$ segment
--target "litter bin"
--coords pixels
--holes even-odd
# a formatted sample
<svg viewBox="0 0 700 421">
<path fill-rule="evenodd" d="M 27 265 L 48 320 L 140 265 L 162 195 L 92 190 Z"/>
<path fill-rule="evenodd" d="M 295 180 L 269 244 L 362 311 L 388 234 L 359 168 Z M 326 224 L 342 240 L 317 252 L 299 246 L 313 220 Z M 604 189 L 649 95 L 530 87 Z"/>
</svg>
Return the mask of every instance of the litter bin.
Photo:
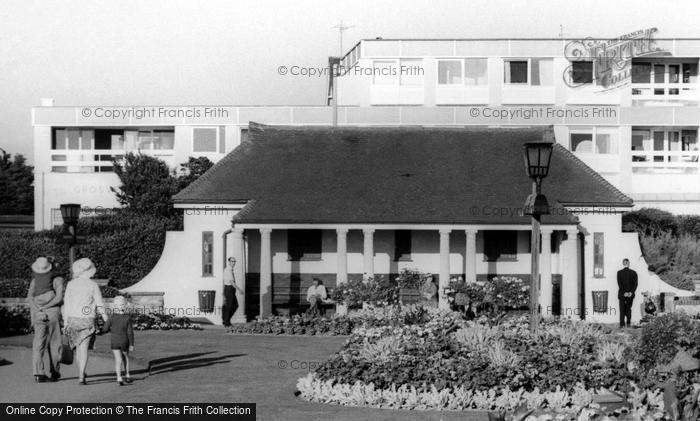
<svg viewBox="0 0 700 421">
<path fill-rule="evenodd" d="M 593 313 L 604 313 L 608 311 L 608 291 L 592 291 L 593 305 Z"/>
<path fill-rule="evenodd" d="M 212 313 L 214 310 L 215 290 L 198 290 L 199 302 L 199 308 L 201 312 L 208 313 Z"/>
</svg>

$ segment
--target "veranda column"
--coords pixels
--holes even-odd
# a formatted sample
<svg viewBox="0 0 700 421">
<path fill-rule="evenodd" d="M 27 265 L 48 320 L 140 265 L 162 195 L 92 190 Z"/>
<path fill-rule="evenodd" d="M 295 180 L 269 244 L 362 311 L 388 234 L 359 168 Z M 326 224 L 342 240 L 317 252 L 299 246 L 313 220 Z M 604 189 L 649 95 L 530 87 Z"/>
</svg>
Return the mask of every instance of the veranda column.
<svg viewBox="0 0 700 421">
<path fill-rule="evenodd" d="M 476 236 L 479 230 L 471 229 L 465 230 L 466 236 L 465 263 L 465 280 L 470 281 L 476 281 L 477 276 L 476 265 Z"/>
<path fill-rule="evenodd" d="M 271 247 L 271 228 L 260 228 L 261 244 L 261 249 L 260 256 L 261 260 L 260 265 L 260 317 L 266 317 L 271 315 L 272 307 L 272 270 Z"/>
<path fill-rule="evenodd" d="M 365 279 L 374 277 L 374 256 L 373 239 L 374 229 L 363 229 L 364 241 L 363 254 L 364 252 L 364 275 Z"/>
<path fill-rule="evenodd" d="M 450 258 L 449 254 L 450 252 L 449 248 L 450 234 L 451 230 L 447 229 L 443 229 L 439 231 L 440 235 L 440 258 L 439 281 L 439 308 L 445 309 L 449 309 L 449 303 L 443 293 L 444 289 L 448 286 L 450 278 Z"/>
<path fill-rule="evenodd" d="M 347 236 L 348 230 L 343 228 L 339 228 L 336 230 L 337 236 L 337 274 L 336 285 L 339 286 L 347 281 L 348 276 L 347 269 Z M 347 308 L 346 304 L 336 303 L 336 313 L 339 315 L 343 315 L 347 314 Z"/>
<path fill-rule="evenodd" d="M 579 299 L 578 264 L 577 247 L 577 230 L 566 230 L 567 239 L 561 243 L 560 251 L 562 254 L 562 283 L 561 287 L 562 295 L 562 304 L 561 315 L 565 317 L 570 317 L 576 319 L 580 318 Z"/>
<path fill-rule="evenodd" d="M 247 321 L 246 314 L 246 298 L 245 294 L 246 282 L 245 276 L 246 272 L 246 265 L 244 249 L 245 249 L 245 244 L 243 234 L 243 229 L 238 228 L 234 228 L 232 232 L 232 255 L 236 260 L 236 264 L 234 268 L 234 275 L 236 283 L 240 289 L 236 289 L 236 297 L 239 305 L 237 310 L 233 317 L 233 323 L 243 323 Z"/>
<path fill-rule="evenodd" d="M 544 228 L 541 231 L 541 247 L 542 251 L 540 257 L 540 278 L 541 282 L 540 289 L 540 295 L 539 302 L 541 307 L 540 314 L 544 317 L 552 317 L 552 295 L 553 291 L 552 280 L 552 264 L 551 245 L 552 229 Z"/>
</svg>

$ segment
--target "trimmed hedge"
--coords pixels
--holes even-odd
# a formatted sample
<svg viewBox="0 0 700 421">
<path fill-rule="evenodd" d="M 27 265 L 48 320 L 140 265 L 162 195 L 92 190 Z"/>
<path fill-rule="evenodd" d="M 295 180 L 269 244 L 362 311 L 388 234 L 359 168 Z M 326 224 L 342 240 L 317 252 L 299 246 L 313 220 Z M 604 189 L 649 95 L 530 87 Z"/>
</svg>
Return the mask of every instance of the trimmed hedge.
<svg viewBox="0 0 700 421">
<path fill-rule="evenodd" d="M 77 258 L 88 257 L 94 262 L 97 268 L 96 278 L 106 278 L 110 280 L 109 286 L 116 288 L 125 288 L 140 280 L 151 271 L 159 259 L 164 246 L 166 231 L 181 229 L 182 221 L 180 217 L 166 218 L 156 216 L 137 214 L 125 210 L 94 217 L 81 219 L 78 228 L 79 234 L 87 236 L 87 244 L 79 246 L 77 250 Z M 69 273 L 68 262 L 68 245 L 55 243 L 62 234 L 59 228 L 40 232 L 22 231 L 0 231 L 0 254 L 3 258 L 3 263 L 0 267 L 0 280 L 5 280 L 4 286 L 10 283 L 12 292 L 18 287 L 13 279 L 31 279 L 30 266 L 38 256 L 54 256 L 57 264 L 56 274 L 67 278 Z M 0 295 L 8 296 L 8 292 L 1 288 Z"/>
</svg>

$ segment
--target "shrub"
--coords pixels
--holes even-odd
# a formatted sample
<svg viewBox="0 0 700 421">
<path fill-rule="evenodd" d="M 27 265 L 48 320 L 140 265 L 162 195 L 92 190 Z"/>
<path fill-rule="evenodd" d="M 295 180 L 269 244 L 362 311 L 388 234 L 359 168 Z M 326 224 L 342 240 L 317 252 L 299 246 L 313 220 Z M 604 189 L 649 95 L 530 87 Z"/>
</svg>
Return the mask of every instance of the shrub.
<svg viewBox="0 0 700 421">
<path fill-rule="evenodd" d="M 696 262 L 700 262 L 700 242 L 696 238 L 686 234 L 679 237 L 674 236 L 669 233 L 663 233 L 656 235 L 640 235 L 640 244 L 645 258 L 651 269 L 665 281 L 675 287 L 687 290 L 694 289 L 693 279 L 698 277 L 700 272 Z"/>
<path fill-rule="evenodd" d="M 696 239 L 700 240 L 700 215 L 680 215 L 677 217 L 678 221 L 678 230 L 680 235 L 688 235 Z"/>
<path fill-rule="evenodd" d="M 641 208 L 641 209 L 625 213 L 622 217 L 623 231 L 633 232 L 635 231 L 642 235 L 650 235 L 654 236 L 664 233 L 676 234 L 678 230 L 678 222 L 675 216 L 670 212 L 655 208 Z"/>
<path fill-rule="evenodd" d="M 109 214 L 80 219 L 78 232 L 87 235 L 87 244 L 79 246 L 77 250 L 77 257 L 89 257 L 95 264 L 97 268 L 96 278 L 108 278 L 113 288 L 125 288 L 140 280 L 151 271 L 159 259 L 164 245 L 166 230 L 177 229 L 180 225 L 178 218 L 164 218 L 148 215 L 141 215 L 126 211 L 116 211 Z M 25 231 L 0 231 L 0 253 L 3 257 L 3 263 L 0 267 L 0 278 L 15 286 L 9 291 L 0 288 L 0 295 L 16 294 L 19 284 L 13 284 L 12 279 L 23 279 L 28 282 L 31 278 L 30 266 L 38 256 L 54 256 L 57 264 L 56 274 L 68 278 L 69 271 L 67 258 L 68 254 L 68 246 L 54 242 L 61 234 L 59 229 L 39 232 Z"/>
<path fill-rule="evenodd" d="M 25 306 L 20 306 L 10 307 L 0 306 L 0 327 L 0 337 L 4 336 L 23 335 L 31 332 L 31 320 L 29 308 Z"/>
<path fill-rule="evenodd" d="M 643 327 L 639 341 L 636 345 L 635 354 L 638 363 L 644 371 L 655 368 L 659 365 L 669 363 L 680 349 L 687 351 L 694 357 L 700 356 L 700 324 L 693 322 L 690 317 L 683 313 L 671 313 L 656 317 Z"/>
<path fill-rule="evenodd" d="M 398 354 L 402 352 L 403 348 L 399 339 L 392 336 L 380 338 L 375 342 L 365 341 L 359 350 L 359 358 L 367 361 L 371 363 L 384 363 L 390 361 L 398 356 Z"/>
<path fill-rule="evenodd" d="M 160 313 L 149 313 L 145 314 L 141 313 L 137 313 L 132 316 L 133 327 L 137 330 L 201 330 L 201 325 L 193 323 L 187 317 L 177 317 L 172 315 Z"/>
</svg>

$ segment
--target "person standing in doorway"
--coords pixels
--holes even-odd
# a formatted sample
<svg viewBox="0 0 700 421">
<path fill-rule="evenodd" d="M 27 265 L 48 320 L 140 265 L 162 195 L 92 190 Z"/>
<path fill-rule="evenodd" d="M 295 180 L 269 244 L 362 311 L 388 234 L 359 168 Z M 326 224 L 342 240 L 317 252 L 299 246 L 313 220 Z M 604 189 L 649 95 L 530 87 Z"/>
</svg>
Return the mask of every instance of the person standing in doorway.
<svg viewBox="0 0 700 421">
<path fill-rule="evenodd" d="M 622 261 L 624 268 L 617 272 L 618 294 L 620 313 L 620 327 L 631 327 L 631 312 L 636 290 L 638 285 L 638 277 L 636 272 L 629 268 L 630 264 L 630 260 L 626 258 Z"/>
<path fill-rule="evenodd" d="M 236 260 L 233 256 L 228 259 L 228 266 L 224 269 L 223 278 L 224 289 L 223 292 L 222 320 L 225 327 L 231 327 L 231 319 L 237 310 L 239 305 L 236 296 L 236 291 L 238 291 L 244 296 L 244 291 L 237 285 L 234 272 Z"/>
</svg>

